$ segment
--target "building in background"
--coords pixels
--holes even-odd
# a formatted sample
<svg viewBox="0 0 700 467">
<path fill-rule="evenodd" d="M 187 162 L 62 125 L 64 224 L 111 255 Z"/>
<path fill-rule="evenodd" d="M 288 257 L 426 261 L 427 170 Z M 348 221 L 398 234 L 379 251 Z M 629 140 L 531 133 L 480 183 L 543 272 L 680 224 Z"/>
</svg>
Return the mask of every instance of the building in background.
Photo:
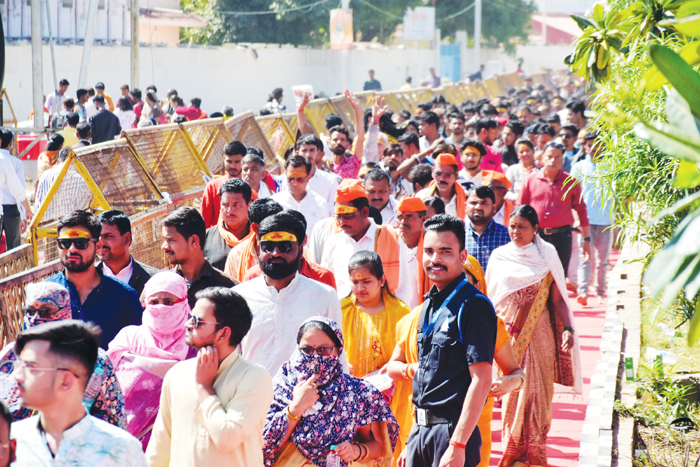
<svg viewBox="0 0 700 467">
<path fill-rule="evenodd" d="M 180 27 L 206 27 L 206 20 L 200 16 L 180 11 L 180 0 L 140 0 L 140 26 L 139 35 L 141 44 L 179 44 Z M 44 21 L 43 30 L 44 39 L 49 37 L 46 7 L 47 2 L 52 27 L 51 31 L 56 43 L 81 43 L 84 38 L 90 0 L 41 0 Z M 95 43 L 124 45 L 130 42 L 131 33 L 130 12 L 131 0 L 98 0 L 95 27 Z M 30 39 L 31 17 L 31 2 L 19 0 L 2 0 L 0 4 L 0 8 L 6 41 L 10 42 Z"/>
</svg>

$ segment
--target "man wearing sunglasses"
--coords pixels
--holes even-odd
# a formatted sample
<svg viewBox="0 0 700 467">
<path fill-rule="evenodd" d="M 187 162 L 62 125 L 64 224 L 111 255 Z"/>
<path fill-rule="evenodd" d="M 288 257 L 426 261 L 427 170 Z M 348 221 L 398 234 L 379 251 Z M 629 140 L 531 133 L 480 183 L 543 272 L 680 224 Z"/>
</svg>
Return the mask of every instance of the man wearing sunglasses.
<svg viewBox="0 0 700 467">
<path fill-rule="evenodd" d="M 213 287 L 196 293 L 196 304 L 186 325 L 186 343 L 198 350 L 197 357 L 176 363 L 165 376 L 160 399 L 160 406 L 146 454 L 149 465 L 179 467 L 231 466 L 262 467 L 262 426 L 273 397 L 271 377 L 266 370 L 241 357 L 237 348 L 251 327 L 251 310 L 244 299 L 229 288 Z"/>
<path fill-rule="evenodd" d="M 569 174 L 562 170 L 565 146 L 557 139 L 547 144 L 543 157 L 544 168 L 525 179 L 517 204 L 527 204 L 533 207 L 537 212 L 540 224 L 539 234 L 546 241 L 552 244 L 556 249 L 565 273 L 567 273 L 572 253 L 572 232 L 574 228 L 575 221 L 572 210 L 577 212 L 578 221 L 584 237 L 583 247 L 583 256 L 587 262 L 590 255 L 590 229 L 586 206 L 581 197 L 582 192 L 581 187 Z"/>
<path fill-rule="evenodd" d="M 284 211 L 264 219 L 260 224 L 258 230 L 260 249 L 258 256 L 263 275 L 247 281 L 232 289 L 245 298 L 253 313 L 253 322 L 250 331 L 241 343 L 242 354 L 248 360 L 264 367 L 274 376 L 278 370 L 297 346 L 296 333 L 302 323 L 307 319 L 314 316 L 324 316 L 341 324 L 342 315 L 338 296 L 334 289 L 317 281 L 304 276 L 298 272 L 305 238 L 305 225 L 291 213 Z"/>
<path fill-rule="evenodd" d="M 574 164 L 586 156 L 585 155 L 582 149 L 576 148 L 577 136 L 579 132 L 578 128 L 572 124 L 567 124 L 562 127 L 559 132 L 559 137 L 565 147 L 564 156 L 564 163 L 562 169 L 569 174 Z"/>
<path fill-rule="evenodd" d="M 60 260 L 65 269 L 46 280 L 62 284 L 70 293 L 71 318 L 94 322 L 102 329 L 100 344 L 105 350 L 109 343 L 124 326 L 141 324 L 142 308 L 136 291 L 129 285 L 105 274 L 95 266 L 97 246 L 103 227 L 97 217 L 86 211 L 77 210 L 59 220 L 57 229 L 58 235 L 57 244 Z"/>
<path fill-rule="evenodd" d="M 84 392 L 92 375 L 97 361 L 100 329 L 93 324 L 74 320 L 61 320 L 32 327 L 19 334 L 15 348 L 18 358 L 15 364 L 14 377 L 19 388 L 21 406 L 38 411 L 36 415 L 13 424 L 13 436 L 16 441 L 16 461 L 13 466 L 59 465 L 63 466 L 88 467 L 115 465 L 130 467 L 147 467 L 140 441 L 126 431 L 88 414 L 83 405 Z"/>
</svg>

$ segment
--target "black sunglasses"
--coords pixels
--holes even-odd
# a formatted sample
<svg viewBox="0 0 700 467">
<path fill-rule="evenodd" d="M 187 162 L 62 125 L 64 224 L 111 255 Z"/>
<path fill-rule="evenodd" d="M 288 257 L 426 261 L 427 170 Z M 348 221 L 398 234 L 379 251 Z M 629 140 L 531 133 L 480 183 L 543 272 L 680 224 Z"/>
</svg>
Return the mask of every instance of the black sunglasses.
<svg viewBox="0 0 700 467">
<path fill-rule="evenodd" d="M 49 308 L 36 308 L 29 306 L 23 308 L 23 313 L 29 317 L 33 317 L 37 314 L 42 318 L 48 318 L 55 312 Z"/>
<path fill-rule="evenodd" d="M 331 356 L 333 351 L 337 347 L 322 347 L 314 348 L 309 346 L 299 347 L 300 352 L 305 355 L 310 356 L 316 354 L 322 357 L 326 357 Z"/>
<path fill-rule="evenodd" d="M 91 239 L 79 238 L 77 239 L 57 239 L 58 248 L 62 250 L 66 250 L 70 249 L 71 245 L 75 245 L 75 248 L 79 250 L 86 250 L 90 242 L 97 241 L 97 239 Z"/>
<path fill-rule="evenodd" d="M 193 321 L 194 327 L 194 328 L 198 328 L 201 324 L 220 324 L 219 322 L 213 321 L 206 321 L 201 319 L 201 318 L 190 313 L 188 316 L 188 321 Z"/>
<path fill-rule="evenodd" d="M 268 253 L 273 253 L 276 247 L 282 254 L 289 253 L 292 249 L 294 242 L 290 241 L 283 241 L 279 242 L 269 241 L 261 241 L 260 243 L 261 251 Z"/>
</svg>

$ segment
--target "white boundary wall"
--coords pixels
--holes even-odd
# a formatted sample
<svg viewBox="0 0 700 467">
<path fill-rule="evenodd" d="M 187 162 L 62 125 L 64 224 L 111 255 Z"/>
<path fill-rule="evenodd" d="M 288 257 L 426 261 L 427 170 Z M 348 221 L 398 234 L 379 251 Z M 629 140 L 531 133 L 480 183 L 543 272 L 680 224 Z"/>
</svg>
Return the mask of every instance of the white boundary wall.
<svg viewBox="0 0 700 467">
<path fill-rule="evenodd" d="M 234 46 L 217 47 L 142 47 L 140 53 L 140 88 L 144 91 L 147 85 L 156 84 L 161 99 L 169 88 L 175 88 L 187 103 L 192 96 L 202 98 L 202 108 L 208 112 L 220 111 L 223 105 L 231 105 L 237 113 L 250 109 L 256 112 L 264 105 L 267 95 L 277 86 L 285 89 L 285 103 L 291 112 L 294 106 L 290 87 L 299 84 L 312 84 L 316 94 L 322 92 L 331 97 L 346 88 L 361 90 L 369 69 L 374 69 L 385 90 L 396 90 L 403 84 L 406 76 L 412 76 L 414 85 L 418 85 L 435 63 L 436 56 L 433 50 L 407 49 L 332 51 L 328 49 L 292 48 L 262 48 L 252 51 Z M 6 45 L 6 67 L 4 84 L 19 120 L 26 120 L 32 107 L 31 48 L 28 44 Z M 119 87 L 130 80 L 130 48 L 126 46 L 96 46 L 92 49 L 87 84 L 92 87 L 98 80 L 105 83 L 107 93 L 116 98 L 120 93 Z M 525 59 L 523 67 L 527 73 L 537 72 L 544 68 L 563 69 L 563 57 L 572 51 L 570 47 L 552 46 L 527 46 L 519 48 L 516 57 Z M 68 94 L 74 98 L 77 85 L 83 46 L 57 45 L 55 49 L 58 79 L 67 78 L 71 84 Z M 482 49 L 481 56 L 486 68 L 486 75 L 515 72 L 516 61 L 498 49 Z M 52 93 L 53 81 L 49 48 L 46 44 L 43 48 L 44 93 Z M 473 50 L 467 48 L 462 69 L 467 73 L 474 73 L 478 67 L 472 62 Z"/>
</svg>

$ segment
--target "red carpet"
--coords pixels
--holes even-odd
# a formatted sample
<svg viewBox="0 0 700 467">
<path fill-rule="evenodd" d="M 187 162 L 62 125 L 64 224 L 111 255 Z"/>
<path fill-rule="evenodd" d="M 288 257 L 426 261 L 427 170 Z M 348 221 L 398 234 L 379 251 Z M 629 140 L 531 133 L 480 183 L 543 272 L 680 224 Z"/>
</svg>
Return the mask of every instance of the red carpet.
<svg viewBox="0 0 700 467">
<path fill-rule="evenodd" d="M 584 307 L 578 304 L 575 294 L 569 292 L 569 300 L 573 308 L 575 317 L 575 328 L 581 350 L 582 367 L 584 388 L 583 395 L 555 394 L 553 401 L 553 417 L 552 424 L 548 437 L 547 449 L 549 466 L 570 467 L 578 465 L 580 436 L 585 416 L 591 377 L 600 357 L 599 346 L 605 322 L 605 313 L 607 301 L 599 304 L 597 298 L 589 296 L 588 306 Z M 501 442 L 502 421 L 500 408 L 495 407 L 492 424 L 493 445 L 490 466 L 496 466 L 500 460 L 503 452 Z M 609 261 L 613 266 L 619 257 L 619 251 L 612 251 Z"/>
</svg>

